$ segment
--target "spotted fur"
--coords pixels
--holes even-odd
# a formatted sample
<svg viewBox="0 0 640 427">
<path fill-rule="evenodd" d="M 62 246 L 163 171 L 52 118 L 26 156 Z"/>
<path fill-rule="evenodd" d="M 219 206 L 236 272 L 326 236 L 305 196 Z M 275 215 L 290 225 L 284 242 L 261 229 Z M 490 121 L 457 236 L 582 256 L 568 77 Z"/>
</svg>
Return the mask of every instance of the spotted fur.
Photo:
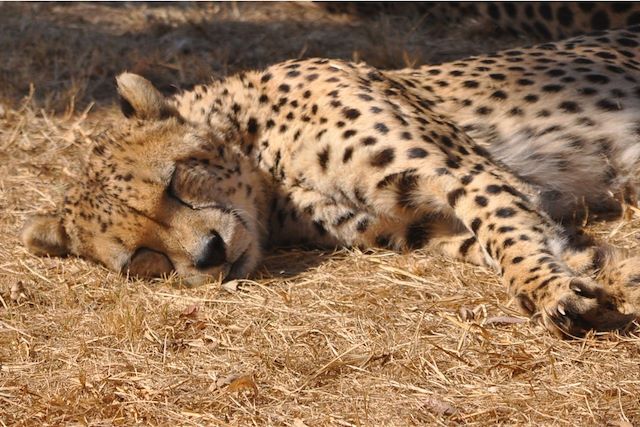
<svg viewBox="0 0 640 427">
<path fill-rule="evenodd" d="M 501 29 L 517 34 L 521 33 L 534 34 L 546 40 L 556 40 L 593 31 L 599 31 L 622 28 L 640 24 L 640 5 L 634 2 L 474 2 L 460 8 L 466 14 L 472 16 L 480 16 L 489 20 Z"/>
<path fill-rule="evenodd" d="M 640 5 L 635 2 L 569 2 L 428 2 L 416 3 L 408 8 L 406 4 L 390 2 L 319 2 L 330 12 L 348 13 L 366 16 L 370 16 L 379 13 L 404 14 L 409 11 L 423 14 L 425 22 L 458 23 L 471 19 L 516 35 L 532 35 L 544 40 L 556 40 L 590 32 L 623 28 L 640 24 Z"/>
<path fill-rule="evenodd" d="M 551 331 L 570 335 L 621 328 L 638 314 L 640 259 L 598 244 L 575 245 L 569 230 L 562 225 L 584 204 L 603 209 L 601 201 L 608 193 L 637 188 L 639 75 L 637 52 L 639 26 L 413 70 L 382 72 L 366 65 L 326 59 L 290 60 L 258 72 L 243 73 L 165 100 L 146 79 L 123 73 L 117 82 L 128 118 L 117 131 L 106 131 L 89 156 L 85 182 L 69 189 L 61 217 L 36 218 L 28 224 L 22 238 L 35 253 L 70 253 L 94 259 L 117 271 L 142 276 L 160 276 L 174 271 L 194 283 L 214 277 L 242 277 L 254 271 L 266 248 L 283 244 L 343 245 L 407 250 L 429 248 L 459 259 L 495 268 L 526 314 L 539 315 Z"/>
</svg>

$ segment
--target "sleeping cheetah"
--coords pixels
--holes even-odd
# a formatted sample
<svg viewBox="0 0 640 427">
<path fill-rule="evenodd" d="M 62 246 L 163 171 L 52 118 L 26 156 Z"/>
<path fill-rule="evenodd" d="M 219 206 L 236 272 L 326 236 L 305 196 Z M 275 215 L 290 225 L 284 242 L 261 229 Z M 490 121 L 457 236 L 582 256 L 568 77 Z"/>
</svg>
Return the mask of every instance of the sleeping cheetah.
<svg viewBox="0 0 640 427">
<path fill-rule="evenodd" d="M 174 273 L 195 284 L 218 277 L 233 278 L 248 276 L 259 263 L 266 248 L 283 244 L 308 243 L 324 246 L 349 245 L 407 250 L 426 247 L 466 261 L 494 267 L 526 313 L 539 315 L 549 330 L 562 335 L 579 335 L 590 329 L 611 330 L 626 326 L 640 312 L 640 259 L 601 245 L 574 246 L 565 223 L 580 206 L 600 207 L 612 192 L 634 196 L 639 157 L 640 101 L 638 43 L 639 26 L 413 70 L 382 72 L 366 65 L 327 59 L 293 60 L 271 66 L 264 71 L 244 73 L 165 99 L 146 79 L 126 72 L 116 80 L 127 120 L 103 133 L 89 154 L 84 181 L 69 188 L 59 216 L 35 216 L 23 230 L 23 242 L 35 254 L 84 256 L 129 275 L 156 277 Z"/>
</svg>

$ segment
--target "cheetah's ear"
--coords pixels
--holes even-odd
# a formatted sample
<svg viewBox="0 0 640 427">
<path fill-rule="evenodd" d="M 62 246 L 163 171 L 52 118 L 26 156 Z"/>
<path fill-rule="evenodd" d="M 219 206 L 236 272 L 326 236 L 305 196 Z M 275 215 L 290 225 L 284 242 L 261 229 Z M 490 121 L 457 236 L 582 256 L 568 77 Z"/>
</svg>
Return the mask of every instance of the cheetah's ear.
<svg viewBox="0 0 640 427">
<path fill-rule="evenodd" d="M 158 120 L 167 118 L 171 116 L 176 116 L 177 112 L 167 103 L 164 97 L 153 85 L 150 81 L 139 75 L 125 72 L 116 77 L 117 89 L 121 99 L 121 109 L 125 117 L 134 117 L 145 120 Z"/>
<path fill-rule="evenodd" d="M 23 243 L 31 253 L 41 256 L 47 255 L 54 256 L 65 256 L 69 254 L 69 238 L 62 224 L 62 220 L 59 216 L 51 215 L 36 215 L 29 220 L 22 229 L 21 235 L 21 239 Z"/>
</svg>

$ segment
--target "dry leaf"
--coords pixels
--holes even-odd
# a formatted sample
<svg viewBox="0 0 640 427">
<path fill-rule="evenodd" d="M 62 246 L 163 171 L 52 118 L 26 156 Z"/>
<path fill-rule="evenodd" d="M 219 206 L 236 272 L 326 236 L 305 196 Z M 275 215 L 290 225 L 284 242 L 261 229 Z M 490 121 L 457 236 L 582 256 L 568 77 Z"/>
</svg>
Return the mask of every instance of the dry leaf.
<svg viewBox="0 0 640 427">
<path fill-rule="evenodd" d="M 23 281 L 16 281 L 12 286 L 10 290 L 10 297 L 12 301 L 17 302 L 18 302 L 23 299 L 26 299 L 26 290 L 22 282 Z"/>
<path fill-rule="evenodd" d="M 298 419 L 300 418 L 295 418 L 293 421 L 292 426 L 295 427 L 309 427 L 302 421 L 304 420 Z"/>
<path fill-rule="evenodd" d="M 233 293 L 238 291 L 239 284 L 239 280 L 233 280 L 226 282 L 222 283 L 222 288 L 228 292 Z"/>
<path fill-rule="evenodd" d="M 470 321 L 474 320 L 475 316 L 474 312 L 472 310 L 467 307 L 461 306 L 458 310 L 458 317 L 463 321 Z"/>
<path fill-rule="evenodd" d="M 216 338 L 205 334 L 203 341 L 207 347 L 212 348 L 213 348 L 217 347 L 219 342 L 218 341 Z"/>
<path fill-rule="evenodd" d="M 232 383 L 235 380 L 241 377 L 243 375 L 239 373 L 234 373 L 228 375 L 224 377 L 218 378 L 216 381 L 216 387 L 221 388 Z"/>
<path fill-rule="evenodd" d="M 199 307 L 195 304 L 191 304 L 184 309 L 180 315 L 180 317 L 195 317 L 197 313 Z"/>
<path fill-rule="evenodd" d="M 228 389 L 229 392 L 241 392 L 249 390 L 252 391 L 254 397 L 258 396 L 258 389 L 257 385 L 253 379 L 253 375 L 245 375 L 236 379 L 229 384 Z"/>
<path fill-rule="evenodd" d="M 452 405 L 445 401 L 439 399 L 435 397 L 427 397 L 424 402 L 422 407 L 432 413 L 439 415 L 443 415 L 447 416 L 455 414 L 457 411 Z"/>
</svg>

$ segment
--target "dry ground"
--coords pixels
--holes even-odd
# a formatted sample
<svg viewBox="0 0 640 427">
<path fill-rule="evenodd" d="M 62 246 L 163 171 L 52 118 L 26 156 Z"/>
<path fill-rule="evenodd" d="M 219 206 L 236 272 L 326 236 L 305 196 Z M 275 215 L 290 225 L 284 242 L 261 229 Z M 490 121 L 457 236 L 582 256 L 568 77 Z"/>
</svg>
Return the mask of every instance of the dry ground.
<svg viewBox="0 0 640 427">
<path fill-rule="evenodd" d="M 27 254 L 16 237 L 27 215 L 54 207 L 66 183 L 78 179 L 78 165 L 98 122 L 114 114 L 113 76 L 125 68 L 148 75 L 167 92 L 241 69 L 259 67 L 291 57 L 320 56 L 362 59 L 383 68 L 437 61 L 529 42 L 524 39 L 496 37 L 480 25 L 439 25 L 417 14 L 369 19 L 329 14 L 312 4 L 18 4 L 2 3 L 0 9 L 0 237 L 4 243 L 0 249 L 0 424 L 9 425 L 176 425 L 287 425 L 291 426 L 457 424 L 629 425 L 640 422 L 640 338 L 637 332 L 622 336 L 613 333 L 565 342 L 549 336 L 541 327 L 517 315 L 494 274 L 424 254 L 398 255 L 381 251 L 366 254 L 349 249 L 335 253 L 284 251 L 270 256 L 258 279 L 223 289 L 218 283 L 190 289 L 173 282 L 129 282 L 104 269 L 78 259 L 40 259 Z M 640 219 L 598 225 L 593 232 L 634 249 L 639 245 Z"/>
</svg>

